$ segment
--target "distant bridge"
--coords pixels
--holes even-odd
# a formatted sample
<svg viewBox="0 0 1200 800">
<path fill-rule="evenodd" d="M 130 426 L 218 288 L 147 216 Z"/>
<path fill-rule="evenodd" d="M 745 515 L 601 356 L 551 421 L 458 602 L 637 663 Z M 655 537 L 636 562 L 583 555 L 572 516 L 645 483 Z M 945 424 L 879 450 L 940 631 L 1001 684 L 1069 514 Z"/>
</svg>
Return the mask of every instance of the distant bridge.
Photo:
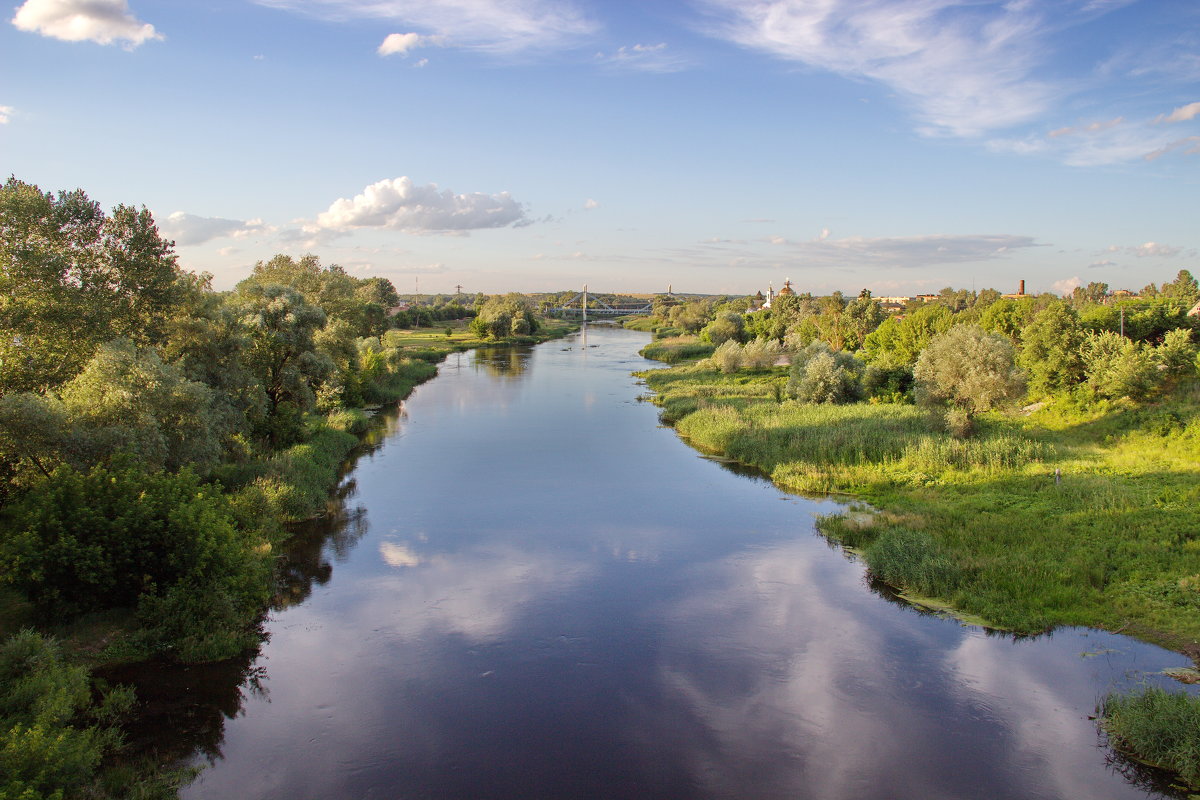
<svg viewBox="0 0 1200 800">
<path fill-rule="evenodd" d="M 643 304 L 623 306 L 613 306 L 593 296 L 589 298 L 588 288 L 585 284 L 582 291 L 560 306 L 553 309 L 559 315 L 580 315 L 585 322 L 590 316 L 603 317 L 616 317 L 634 315 L 649 315 L 653 313 L 653 303 L 649 299 Z"/>
</svg>

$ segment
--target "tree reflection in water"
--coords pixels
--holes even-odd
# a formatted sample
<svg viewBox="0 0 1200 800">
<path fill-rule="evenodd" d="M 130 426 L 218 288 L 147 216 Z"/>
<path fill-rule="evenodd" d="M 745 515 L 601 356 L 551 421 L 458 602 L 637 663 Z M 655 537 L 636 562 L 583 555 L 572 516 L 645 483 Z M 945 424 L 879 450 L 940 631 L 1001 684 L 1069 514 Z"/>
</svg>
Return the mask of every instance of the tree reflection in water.
<svg viewBox="0 0 1200 800">
<path fill-rule="evenodd" d="M 491 377 L 506 378 L 520 378 L 528 368 L 532 350 L 528 346 L 503 346 L 501 347 L 482 347 L 475 350 L 475 356 L 472 363 L 476 370 L 485 370 Z"/>
</svg>

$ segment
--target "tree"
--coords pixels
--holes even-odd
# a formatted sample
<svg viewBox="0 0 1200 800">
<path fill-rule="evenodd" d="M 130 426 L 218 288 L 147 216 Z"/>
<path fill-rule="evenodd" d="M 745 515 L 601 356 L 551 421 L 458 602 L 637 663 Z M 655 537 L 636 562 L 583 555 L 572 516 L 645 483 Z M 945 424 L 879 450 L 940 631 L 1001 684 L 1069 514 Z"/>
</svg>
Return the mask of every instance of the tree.
<svg viewBox="0 0 1200 800">
<path fill-rule="evenodd" d="M 99 343 L 123 336 L 139 345 L 160 342 L 164 325 L 184 291 L 172 244 L 160 237 L 150 212 L 117 205 L 110 218 L 83 191 L 43 193 L 35 186 L 10 177 L 0 192 L 0 392 L 38 390 L 61 385 L 78 373 Z"/>
<path fill-rule="evenodd" d="M 743 335 L 744 325 L 743 317 L 739 314 L 730 312 L 722 314 L 702 329 L 700 335 L 702 340 L 718 346 L 727 340 L 741 341 Z"/>
<path fill-rule="evenodd" d="M 1077 313 L 1064 301 L 1056 301 L 1035 315 L 1021 333 L 1022 348 L 1020 355 L 1020 364 L 1028 371 L 1030 390 L 1036 393 L 1053 393 L 1073 386 L 1082 379 L 1083 369 L 1080 350 L 1083 334 Z"/>
<path fill-rule="evenodd" d="M 933 338 L 921 354 L 914 369 L 918 397 L 925 403 L 947 402 L 972 413 L 987 411 L 1023 395 L 1025 387 L 1024 378 L 1015 364 L 1014 349 L 1010 340 L 1003 336 L 989 333 L 975 325 L 959 325 Z"/>
<path fill-rule="evenodd" d="M 891 364 L 914 364 L 921 352 L 935 336 L 948 330 L 953 324 L 953 313 L 942 303 L 925 304 L 902 319 L 890 317 L 864 339 L 864 348 L 870 361 L 885 359 Z"/>
<path fill-rule="evenodd" d="M 861 395 L 860 381 L 864 364 L 849 353 L 832 350 L 825 342 L 815 341 L 794 356 L 787 388 L 788 393 L 802 402 L 815 403 L 844 403 L 859 399 Z"/>
<path fill-rule="evenodd" d="M 251 284 L 239 286 L 239 296 L 236 301 L 239 311 L 240 324 L 247 334 L 250 344 L 246 351 L 246 364 L 263 386 L 268 402 L 268 434 L 273 444 L 280 445 L 296 440 L 300 432 L 300 412 L 312 407 L 315 401 L 314 387 L 335 368 L 327 355 L 317 352 L 313 334 L 325 324 L 326 316 L 323 310 L 307 303 L 297 290 L 284 286 Z"/>
<path fill-rule="evenodd" d="M 1152 348 L 1109 331 L 1104 331 L 1097 333 L 1087 333 L 1083 340 L 1081 350 L 1086 378 L 1086 384 L 1093 396 L 1113 399 L 1126 396 L 1136 399 L 1146 398 L 1159 384 L 1158 365 Z"/>
<path fill-rule="evenodd" d="M 516 335 L 523 335 L 535 332 L 538 328 L 538 323 L 527 298 L 517 293 L 509 293 L 508 295 L 492 297 L 483 304 L 471 325 L 471 329 L 479 337 L 496 339 Z"/>
<path fill-rule="evenodd" d="M 102 345 L 80 374 L 61 388 L 62 403 L 75 430 L 66 446 L 73 450 L 71 462 L 82 469 L 120 453 L 134 454 L 145 469 L 177 470 L 187 465 L 200 470 L 215 464 L 222 452 L 217 420 L 214 416 L 214 392 L 203 383 L 188 380 L 178 367 L 164 363 L 153 348 L 139 348 L 124 339 Z"/>
</svg>

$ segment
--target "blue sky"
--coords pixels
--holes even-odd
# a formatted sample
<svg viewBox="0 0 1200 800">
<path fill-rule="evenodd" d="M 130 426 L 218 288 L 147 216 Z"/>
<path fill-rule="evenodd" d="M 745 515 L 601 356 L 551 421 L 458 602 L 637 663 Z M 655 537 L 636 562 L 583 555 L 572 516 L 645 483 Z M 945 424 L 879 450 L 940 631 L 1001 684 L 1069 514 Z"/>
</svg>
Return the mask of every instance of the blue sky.
<svg viewBox="0 0 1200 800">
<path fill-rule="evenodd" d="M 359 276 L 388 276 L 401 291 L 532 291 L 572 289 L 751 293 L 789 277 L 799 290 L 909 294 L 944 287 L 1061 290 L 1093 280 L 1135 289 L 1200 267 L 1200 7 L 1194 0 L 790 0 L 658 0 L 651 2 L 492 0 L 26 0 L 0 25 L 0 170 L 50 190 L 82 188 L 108 208 L 122 202 L 150 207 L 187 269 L 208 271 L 226 289 L 275 252 L 312 253 Z"/>
</svg>

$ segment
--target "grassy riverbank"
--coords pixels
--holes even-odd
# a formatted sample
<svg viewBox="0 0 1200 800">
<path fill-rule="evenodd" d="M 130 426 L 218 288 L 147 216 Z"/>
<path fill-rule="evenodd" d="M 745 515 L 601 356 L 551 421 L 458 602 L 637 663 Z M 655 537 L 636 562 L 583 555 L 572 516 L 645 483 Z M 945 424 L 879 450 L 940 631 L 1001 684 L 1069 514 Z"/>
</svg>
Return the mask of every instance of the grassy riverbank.
<svg viewBox="0 0 1200 800">
<path fill-rule="evenodd" d="M 784 489 L 805 493 L 844 492 L 869 502 L 878 512 L 825 519 L 823 532 L 859 551 L 875 574 L 915 595 L 938 598 L 993 625 L 1031 633 L 1062 625 L 1086 625 L 1126 632 L 1197 656 L 1200 652 L 1200 397 L 1193 387 L 1148 405 L 1114 403 L 1081 410 L 1056 403 L 1027 416 L 984 415 L 971 439 L 956 439 L 945 432 L 941 419 L 910 405 L 814 405 L 778 399 L 787 375 L 784 369 L 724 374 L 697 364 L 643 373 L 665 417 L 691 445 L 759 467 Z"/>
</svg>

